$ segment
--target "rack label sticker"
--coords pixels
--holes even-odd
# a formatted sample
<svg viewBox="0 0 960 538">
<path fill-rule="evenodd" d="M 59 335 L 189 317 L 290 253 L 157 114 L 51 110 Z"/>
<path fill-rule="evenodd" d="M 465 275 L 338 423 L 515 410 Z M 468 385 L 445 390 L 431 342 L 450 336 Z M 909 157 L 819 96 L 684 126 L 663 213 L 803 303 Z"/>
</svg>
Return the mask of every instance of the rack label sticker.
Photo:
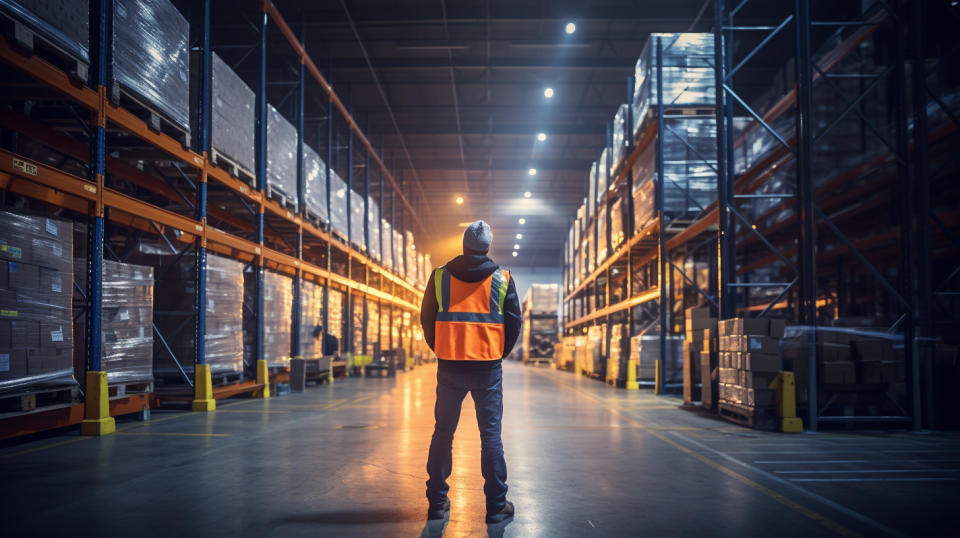
<svg viewBox="0 0 960 538">
<path fill-rule="evenodd" d="M 30 175 L 37 176 L 38 174 L 38 170 L 37 166 L 17 158 L 12 158 L 12 166 L 14 170 Z"/>
<path fill-rule="evenodd" d="M 203 226 L 199 224 L 195 224 L 195 230 L 198 232 L 203 232 Z"/>
<path fill-rule="evenodd" d="M 141 326 L 139 328 L 138 326 L 139 332 L 139 338 L 143 338 L 145 337 L 145 333 L 144 328 L 145 327 Z"/>
<path fill-rule="evenodd" d="M 215 300 L 213 299 L 208 299 L 207 309 L 214 314 L 216 310 L 215 307 Z"/>
<path fill-rule="evenodd" d="M 52 342 L 63 342 L 63 333 L 62 326 L 59 326 L 59 328 L 55 330 L 50 331 L 50 337 Z"/>
<path fill-rule="evenodd" d="M 123 310 L 119 312 L 119 319 L 122 321 L 126 321 L 130 319 L 130 314 L 128 310 Z"/>
<path fill-rule="evenodd" d="M 6 372 L 10 371 L 10 358 L 9 354 L 0 354 L 0 372 Z"/>
<path fill-rule="evenodd" d="M 18 317 L 18 311 L 16 310 L 0 310 L 0 317 Z"/>
<path fill-rule="evenodd" d="M 48 218 L 49 219 L 45 219 L 45 224 L 46 232 L 54 236 L 58 236 L 58 227 L 56 221 Z"/>
<path fill-rule="evenodd" d="M 95 195 L 97 191 L 97 187 L 92 185 L 86 184 L 83 185 L 84 190 L 85 190 Z"/>
<path fill-rule="evenodd" d="M 4 244 L 0 245 L 0 251 L 10 255 L 11 256 L 17 258 L 22 258 L 22 249 L 18 247 L 15 247 Z"/>
<path fill-rule="evenodd" d="M 62 257 L 63 253 L 62 247 L 60 245 L 54 244 L 52 248 L 53 253 L 55 257 Z"/>
</svg>

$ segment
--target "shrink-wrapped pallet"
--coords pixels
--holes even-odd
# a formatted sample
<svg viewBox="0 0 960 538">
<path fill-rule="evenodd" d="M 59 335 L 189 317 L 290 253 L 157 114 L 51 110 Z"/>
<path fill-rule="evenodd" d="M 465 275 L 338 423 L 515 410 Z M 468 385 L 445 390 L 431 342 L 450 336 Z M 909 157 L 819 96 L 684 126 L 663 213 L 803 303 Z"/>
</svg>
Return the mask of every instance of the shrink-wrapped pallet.
<svg viewBox="0 0 960 538">
<path fill-rule="evenodd" d="M 298 201 L 297 180 L 297 143 L 298 135 L 295 127 L 272 106 L 268 104 L 267 167 L 266 185 L 269 193 L 276 197 L 277 192 L 290 202 L 295 209 Z"/>
<path fill-rule="evenodd" d="M 303 148 L 303 163 L 305 208 L 309 216 L 325 224 L 329 222 L 329 215 L 327 202 L 327 170 L 326 165 L 317 152 L 311 147 L 305 144 Z"/>
</svg>

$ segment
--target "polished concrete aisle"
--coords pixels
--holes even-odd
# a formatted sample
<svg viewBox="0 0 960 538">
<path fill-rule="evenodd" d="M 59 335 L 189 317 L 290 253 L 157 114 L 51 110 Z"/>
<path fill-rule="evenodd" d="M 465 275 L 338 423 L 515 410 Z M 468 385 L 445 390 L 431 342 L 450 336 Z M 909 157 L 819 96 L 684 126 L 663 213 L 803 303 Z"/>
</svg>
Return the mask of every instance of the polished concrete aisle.
<svg viewBox="0 0 960 538">
<path fill-rule="evenodd" d="M 471 402 L 467 400 L 455 443 L 450 521 L 426 524 L 424 491 L 426 451 L 431 436 L 436 366 L 429 365 L 394 378 L 338 380 L 333 386 L 310 387 L 305 393 L 264 400 L 222 401 L 214 414 L 155 411 L 150 422 L 121 422 L 118 435 L 86 439 L 72 432 L 0 446 L 0 536 L 54 535 L 70 536 L 440 536 L 552 536 L 703 535 L 707 536 L 916 535 L 954 534 L 959 519 L 955 501 L 960 498 L 960 437 L 954 434 L 848 433 L 790 435 L 752 432 L 678 407 L 678 399 L 616 389 L 569 374 L 510 363 L 504 367 L 505 410 L 503 439 L 509 471 L 510 497 L 519 511 L 514 521 L 489 528 L 484 523 L 478 435 Z"/>
</svg>

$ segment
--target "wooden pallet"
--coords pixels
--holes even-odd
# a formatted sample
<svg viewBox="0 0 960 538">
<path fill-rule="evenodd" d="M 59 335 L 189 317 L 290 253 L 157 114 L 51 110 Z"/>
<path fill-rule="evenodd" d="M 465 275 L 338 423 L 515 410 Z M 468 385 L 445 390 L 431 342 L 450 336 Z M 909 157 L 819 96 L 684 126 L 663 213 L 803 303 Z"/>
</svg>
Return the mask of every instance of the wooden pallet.
<svg viewBox="0 0 960 538">
<path fill-rule="evenodd" d="M 674 116 L 709 117 L 715 117 L 717 109 L 709 107 L 686 107 L 668 106 L 664 108 L 664 115 Z M 651 109 L 656 110 L 653 106 Z"/>
<path fill-rule="evenodd" d="M 321 229 L 325 229 L 328 224 L 327 220 L 323 219 L 319 214 L 308 207 L 305 207 L 304 212 L 304 217 L 316 227 Z"/>
<path fill-rule="evenodd" d="M 552 363 L 553 358 L 531 358 L 523 362 L 526 365 L 537 367 L 545 364 L 548 368 Z"/>
<path fill-rule="evenodd" d="M 117 84 L 111 92 L 111 100 L 120 106 L 130 111 L 145 121 L 148 127 L 155 132 L 166 134 L 179 142 L 184 149 L 190 149 L 191 135 L 189 130 L 168 119 L 166 115 L 158 110 L 143 99 L 121 84 Z"/>
<path fill-rule="evenodd" d="M 210 159 L 213 164 L 227 171 L 231 176 L 241 180 L 248 184 L 251 188 L 256 188 L 256 177 L 254 173 L 241 166 L 240 164 L 214 148 L 211 148 Z"/>
<path fill-rule="evenodd" d="M 0 13 L 0 26 L 2 26 L 2 33 L 13 47 L 29 55 L 36 55 L 66 72 L 75 83 L 86 84 L 89 78 L 89 66 L 88 62 L 67 51 L 50 39 L 22 22 L 4 13 Z"/>
<path fill-rule="evenodd" d="M 79 387 L 75 385 L 62 387 L 31 389 L 0 395 L 0 414 L 10 413 L 15 414 L 51 407 L 74 404 L 79 401 Z"/>
<path fill-rule="evenodd" d="M 153 392 L 153 380 L 149 381 L 144 381 L 128 383 L 117 383 L 108 385 L 108 393 L 110 398 L 123 397 L 134 394 L 141 394 Z"/>
<path fill-rule="evenodd" d="M 266 191 L 267 197 L 279 203 L 281 206 L 294 212 L 297 212 L 297 202 L 278 190 L 268 185 L 267 184 Z"/>
<path fill-rule="evenodd" d="M 718 403 L 718 412 L 720 417 L 728 421 L 751 429 L 769 431 L 777 431 L 779 424 L 776 407 L 763 407 L 759 408 L 747 406 L 730 402 L 722 401 Z"/>
</svg>

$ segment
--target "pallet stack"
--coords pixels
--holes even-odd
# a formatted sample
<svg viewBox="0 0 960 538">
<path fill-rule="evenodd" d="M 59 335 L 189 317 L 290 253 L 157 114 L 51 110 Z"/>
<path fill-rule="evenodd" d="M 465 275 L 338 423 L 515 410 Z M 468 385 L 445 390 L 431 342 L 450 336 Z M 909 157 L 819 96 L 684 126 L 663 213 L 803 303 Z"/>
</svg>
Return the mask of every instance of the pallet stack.
<svg viewBox="0 0 960 538">
<path fill-rule="evenodd" d="M 783 320 L 756 318 L 734 318 L 719 321 L 718 411 L 721 417 L 738 424 L 756 429 L 776 429 L 779 424 L 774 390 L 768 388 L 781 369 L 780 341 L 783 337 L 785 325 Z"/>
<path fill-rule="evenodd" d="M 53 218 L 3 211 L 0 215 L 0 393 L 43 387 L 74 385 L 72 308 L 73 280 L 73 223 Z"/>
<path fill-rule="evenodd" d="M 716 378 L 717 356 L 715 339 L 717 332 L 717 318 L 711 317 L 709 307 L 687 309 L 685 320 L 685 339 L 683 345 L 683 397 L 686 405 L 700 400 L 704 408 L 711 409 L 716 407 Z"/>
</svg>

